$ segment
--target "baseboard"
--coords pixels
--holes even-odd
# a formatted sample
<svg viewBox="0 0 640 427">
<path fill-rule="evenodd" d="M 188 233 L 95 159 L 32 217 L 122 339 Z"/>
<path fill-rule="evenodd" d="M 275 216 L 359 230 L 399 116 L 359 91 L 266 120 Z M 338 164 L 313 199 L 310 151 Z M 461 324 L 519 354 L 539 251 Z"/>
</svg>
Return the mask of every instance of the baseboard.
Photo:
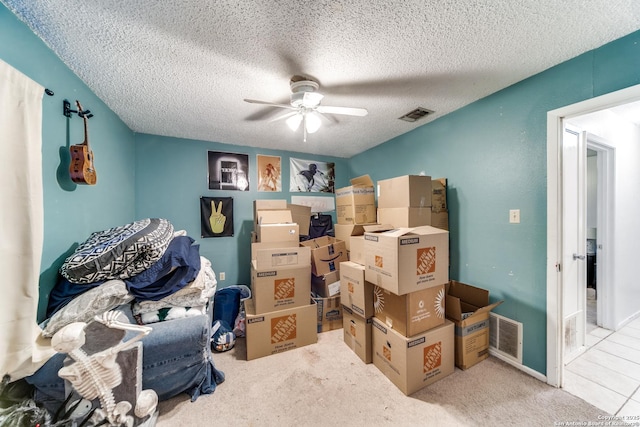
<svg viewBox="0 0 640 427">
<path fill-rule="evenodd" d="M 543 382 L 547 382 L 546 376 L 526 366 L 519 364 L 507 357 L 491 349 L 489 351 L 491 356 L 495 357 L 509 364 L 531 376 Z"/>
<path fill-rule="evenodd" d="M 638 318 L 640 318 L 640 311 L 628 317 L 617 325 L 616 330 L 617 331 L 619 330 L 631 322 L 637 319 Z"/>
</svg>

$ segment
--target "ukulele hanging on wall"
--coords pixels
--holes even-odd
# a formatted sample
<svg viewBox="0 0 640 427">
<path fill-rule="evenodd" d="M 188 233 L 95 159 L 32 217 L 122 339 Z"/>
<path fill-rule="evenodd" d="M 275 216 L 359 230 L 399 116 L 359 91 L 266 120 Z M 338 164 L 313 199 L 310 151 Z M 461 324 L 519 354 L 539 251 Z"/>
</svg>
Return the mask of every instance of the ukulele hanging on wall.
<svg viewBox="0 0 640 427">
<path fill-rule="evenodd" d="M 88 119 L 84 113 L 79 101 L 76 100 L 76 104 L 78 108 L 78 114 L 84 119 L 84 139 L 83 143 L 70 146 L 71 161 L 69 169 L 71 180 L 78 184 L 96 185 L 97 175 L 93 164 L 94 156 L 92 151 L 89 146 L 88 127 L 87 123 Z"/>
</svg>

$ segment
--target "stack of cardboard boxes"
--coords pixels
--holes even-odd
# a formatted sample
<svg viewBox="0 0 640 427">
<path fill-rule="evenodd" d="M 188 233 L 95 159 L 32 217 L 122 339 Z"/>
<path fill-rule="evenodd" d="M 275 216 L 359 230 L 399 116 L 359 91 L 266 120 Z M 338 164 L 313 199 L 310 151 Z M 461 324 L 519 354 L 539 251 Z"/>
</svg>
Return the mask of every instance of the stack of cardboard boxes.
<svg viewBox="0 0 640 427">
<path fill-rule="evenodd" d="M 300 347 L 317 342 L 317 306 L 311 298 L 311 249 L 299 245 L 299 236 L 300 224 L 294 221 L 285 200 L 255 200 L 254 205 L 254 230 L 252 238 L 251 282 L 252 298 L 245 302 L 247 360 L 250 360 Z"/>
<path fill-rule="evenodd" d="M 301 242 L 300 245 L 310 250 L 311 256 L 311 296 L 317 306 L 318 317 L 317 328 L 318 333 L 342 328 L 342 310 L 340 296 L 340 264 L 348 259 L 345 242 L 330 236 L 322 236 L 317 238 Z"/>
<path fill-rule="evenodd" d="M 454 324 L 445 318 L 445 286 L 449 280 L 449 240 L 447 231 L 429 226 L 431 214 L 431 177 L 407 176 L 379 182 L 377 224 L 361 224 L 362 236 L 353 231 L 349 236 L 351 260 L 341 264 L 341 291 L 343 307 L 344 342 L 366 363 L 374 363 L 403 393 L 410 394 L 452 373 L 454 369 Z"/>
</svg>

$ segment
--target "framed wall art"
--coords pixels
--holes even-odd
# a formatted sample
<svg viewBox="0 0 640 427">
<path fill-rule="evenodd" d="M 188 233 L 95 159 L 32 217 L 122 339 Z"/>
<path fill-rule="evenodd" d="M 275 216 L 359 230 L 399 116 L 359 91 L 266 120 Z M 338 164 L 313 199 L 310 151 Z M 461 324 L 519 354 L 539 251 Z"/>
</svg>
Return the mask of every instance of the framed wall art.
<svg viewBox="0 0 640 427">
<path fill-rule="evenodd" d="M 278 156 L 257 155 L 258 183 L 258 191 L 265 192 L 278 192 L 282 191 L 281 174 L 281 158 Z"/>
<path fill-rule="evenodd" d="M 212 190 L 226 190 L 249 191 L 249 166 L 248 155 L 222 152 L 208 151 L 208 188 Z"/>
<path fill-rule="evenodd" d="M 323 162 L 290 158 L 290 192 L 314 192 L 335 193 L 335 164 L 332 162 Z"/>
<path fill-rule="evenodd" d="M 201 226 L 201 237 L 205 238 L 210 237 L 231 237 L 234 235 L 233 212 L 233 198 L 229 197 L 200 197 Z"/>
</svg>

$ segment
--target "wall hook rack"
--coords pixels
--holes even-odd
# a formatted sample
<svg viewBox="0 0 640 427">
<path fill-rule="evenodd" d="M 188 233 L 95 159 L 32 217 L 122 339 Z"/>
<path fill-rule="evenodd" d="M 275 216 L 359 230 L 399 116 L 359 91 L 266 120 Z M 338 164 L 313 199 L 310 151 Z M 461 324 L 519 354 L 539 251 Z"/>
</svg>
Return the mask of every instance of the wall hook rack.
<svg viewBox="0 0 640 427">
<path fill-rule="evenodd" d="M 73 110 L 71 109 L 71 105 L 69 101 L 65 99 L 64 101 L 63 99 L 63 114 L 67 117 L 71 117 L 72 112 L 73 113 L 77 113 L 80 117 L 86 117 L 88 119 L 94 116 L 93 115 L 90 111 L 91 110 Z"/>
</svg>

